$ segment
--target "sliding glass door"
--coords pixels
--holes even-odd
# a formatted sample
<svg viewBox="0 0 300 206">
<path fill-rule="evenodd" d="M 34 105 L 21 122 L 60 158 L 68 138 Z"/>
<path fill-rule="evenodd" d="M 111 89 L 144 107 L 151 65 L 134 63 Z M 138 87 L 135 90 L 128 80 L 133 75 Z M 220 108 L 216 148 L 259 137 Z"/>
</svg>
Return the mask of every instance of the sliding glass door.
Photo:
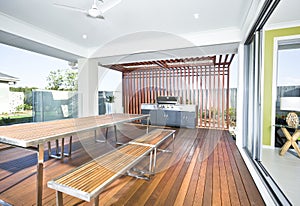
<svg viewBox="0 0 300 206">
<path fill-rule="evenodd" d="M 260 160 L 261 146 L 261 97 L 261 60 L 261 38 L 260 31 L 255 33 L 253 40 L 249 44 L 245 45 L 245 63 L 244 86 L 244 96 L 246 104 L 244 104 L 244 127 L 244 132 L 243 136 L 245 137 L 244 142 L 244 146 L 247 152 L 248 152 L 252 159 Z"/>
</svg>

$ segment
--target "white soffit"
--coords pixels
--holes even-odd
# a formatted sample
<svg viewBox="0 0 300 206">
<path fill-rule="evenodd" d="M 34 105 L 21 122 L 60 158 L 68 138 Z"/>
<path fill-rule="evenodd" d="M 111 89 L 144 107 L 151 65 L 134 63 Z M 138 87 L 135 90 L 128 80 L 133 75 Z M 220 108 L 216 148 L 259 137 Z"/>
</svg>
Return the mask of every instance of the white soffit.
<svg viewBox="0 0 300 206">
<path fill-rule="evenodd" d="M 43 54 L 49 56 L 66 60 L 72 62 L 76 62 L 77 60 L 78 59 L 83 57 L 69 52 L 45 45 L 46 44 L 41 44 L 34 41 L 13 35 L 13 34 L 2 31 L 0 31 L 0 43 L 1 43 L 19 48 L 36 52 L 36 53 Z"/>
<path fill-rule="evenodd" d="M 81 56 L 87 56 L 87 51 L 86 49 L 67 40 L 53 33 L 51 33 L 29 24 L 23 21 L 10 16 L 8 16 L 0 12 L 0 32 L 7 37 L 0 40 L 2 43 L 15 46 L 21 48 L 36 52 L 34 48 L 30 49 L 30 43 L 33 42 L 43 45 L 47 47 L 51 47 Z M 23 45 L 26 41 L 28 40 L 27 46 Z M 22 41 L 18 43 L 17 41 Z M 20 40 L 17 39 L 20 38 Z"/>
<path fill-rule="evenodd" d="M 142 0 L 122 0 L 122 2 L 105 13 L 105 20 L 94 19 L 86 17 L 83 13 L 77 11 L 60 8 L 53 5 L 53 3 L 59 3 L 84 9 L 88 9 L 91 5 L 93 1 L 73 0 L 45 0 L 41 1 L 31 0 L 24 1 L 18 0 L 12 0 L 8 1 L 0 1 L 0 14 L 1 30 L 21 37 L 27 39 L 77 55 L 87 57 L 94 53 L 95 49 L 106 44 L 125 35 L 141 32 L 155 31 L 168 33 L 186 38 L 196 46 L 203 45 L 214 45 L 223 43 L 234 42 L 238 39 L 240 35 L 239 31 L 243 25 L 253 1 L 258 0 L 229 0 L 225 1 L 213 0 L 208 1 L 200 0 L 192 0 L 187 2 L 180 0 L 154 0 L 150 1 Z M 26 25 L 26 28 L 5 22 L 5 17 L 18 23 Z M 198 19 L 193 18 L 195 13 L 198 13 Z M 81 38 L 86 33 L 87 39 Z M 144 39 L 136 39 L 137 43 Z M 104 0 L 106 2 L 112 0 Z M 225 31 L 226 35 L 222 35 Z"/>
<path fill-rule="evenodd" d="M 239 30 L 235 29 L 231 29 L 225 30 L 221 29 L 219 30 L 209 31 L 201 33 L 197 33 L 185 35 L 175 35 L 170 33 L 150 31 L 151 32 L 140 32 L 123 36 L 108 43 L 100 47 L 90 51 L 89 57 L 94 58 L 110 56 L 119 56 L 131 54 L 143 53 L 147 53 L 155 51 L 182 51 L 179 49 L 192 48 L 214 48 L 213 50 L 218 53 L 224 50 L 224 45 L 231 45 L 227 50 L 232 51 L 232 45 L 236 46 L 235 47 L 235 51 L 239 46 L 235 43 L 240 41 L 240 34 Z M 206 52 L 212 54 L 214 54 L 211 49 Z"/>
<path fill-rule="evenodd" d="M 99 64 L 102 65 L 118 64 L 125 63 L 138 62 L 155 60 L 160 59 L 160 60 L 171 59 L 177 59 L 193 57 L 197 57 L 226 54 L 236 54 L 238 46 L 239 46 L 239 42 L 234 42 L 236 43 L 231 43 L 215 45 L 202 46 L 198 47 L 189 47 L 185 48 L 175 49 L 156 51 L 141 52 L 137 53 L 132 53 L 125 55 L 119 55 L 109 56 L 98 58 Z"/>
</svg>

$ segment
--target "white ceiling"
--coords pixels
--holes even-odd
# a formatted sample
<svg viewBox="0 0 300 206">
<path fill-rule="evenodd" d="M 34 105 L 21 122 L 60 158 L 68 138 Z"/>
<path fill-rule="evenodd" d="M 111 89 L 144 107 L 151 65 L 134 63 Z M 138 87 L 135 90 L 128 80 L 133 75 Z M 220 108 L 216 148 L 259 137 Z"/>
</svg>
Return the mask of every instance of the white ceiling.
<svg viewBox="0 0 300 206">
<path fill-rule="evenodd" d="M 300 1 L 298 0 L 281 0 L 277 7 L 271 16 L 269 20 L 266 25 L 266 28 L 274 28 L 279 27 L 277 28 L 283 27 L 296 26 L 300 26 L 300 11 L 299 13 L 300 6 Z"/>
<path fill-rule="evenodd" d="M 246 16 L 252 0 L 226 0 L 228 1 L 212 0 L 206 1 L 200 0 L 124 0 L 113 8 L 104 13 L 105 20 L 88 18 L 83 13 L 55 6 L 53 3 L 59 3 L 85 9 L 91 8 L 93 0 L 25 0 L 0 1 L 0 11 L 8 15 L 40 28 L 45 31 L 55 34 L 72 42 L 86 48 L 95 47 L 95 43 L 101 45 L 112 40 L 124 35 L 144 31 L 157 31 L 175 34 L 182 34 L 233 27 L 240 28 Z M 199 12 L 199 19 L 194 19 L 193 14 Z M 86 33 L 88 37 L 85 41 L 82 37 Z M 105 2 L 112 0 L 103 0 Z M 97 3 L 101 6 L 101 2 Z"/>
<path fill-rule="evenodd" d="M 84 9 L 90 9 L 93 0 L 11 0 L 7 1 L 3 0 L 0 4 L 0 42 L 22 48 L 72 61 L 82 57 L 101 57 L 136 53 L 149 51 L 210 46 L 209 53 L 217 52 L 219 46 L 231 44 L 237 46 L 254 20 L 264 0 L 169 0 L 123 0 L 116 6 L 104 13 L 105 20 L 89 18 L 80 12 L 55 6 L 54 2 Z M 285 0 L 282 14 L 285 13 L 282 18 L 287 22 L 289 18 L 300 19 L 296 8 L 299 8 L 299 0 Z M 281 17 L 273 17 L 273 23 L 281 21 Z M 198 12 L 199 18 L 195 19 L 193 14 Z M 87 39 L 82 38 L 83 34 L 87 34 Z M 215 50 L 211 49 L 211 45 L 216 45 Z M 292 14 L 285 11 L 292 9 Z M 104 4 L 108 2 L 113 0 L 104 0 Z M 100 8 L 102 3 L 98 2 Z"/>
</svg>

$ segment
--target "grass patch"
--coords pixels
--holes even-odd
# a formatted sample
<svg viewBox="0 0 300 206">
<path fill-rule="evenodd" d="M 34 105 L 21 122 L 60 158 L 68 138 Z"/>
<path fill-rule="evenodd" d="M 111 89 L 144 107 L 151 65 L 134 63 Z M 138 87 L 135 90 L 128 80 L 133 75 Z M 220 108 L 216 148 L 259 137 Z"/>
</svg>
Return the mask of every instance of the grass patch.
<svg viewBox="0 0 300 206">
<path fill-rule="evenodd" d="M 17 124 L 21 123 L 25 123 L 32 122 L 32 113 L 30 112 L 25 112 L 23 113 L 17 113 L 8 115 L 6 114 L 0 115 L 0 126 L 7 125 Z"/>
</svg>

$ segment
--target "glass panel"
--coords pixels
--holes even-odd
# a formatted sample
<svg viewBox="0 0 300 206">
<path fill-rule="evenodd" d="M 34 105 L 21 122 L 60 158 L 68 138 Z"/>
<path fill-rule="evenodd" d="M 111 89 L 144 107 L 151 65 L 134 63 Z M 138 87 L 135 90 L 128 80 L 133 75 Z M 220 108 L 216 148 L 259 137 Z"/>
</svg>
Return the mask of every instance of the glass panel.
<svg viewBox="0 0 300 206">
<path fill-rule="evenodd" d="M 287 125 L 285 118 L 290 111 L 281 110 L 280 106 L 280 101 L 281 97 L 300 97 L 300 66 L 298 62 L 300 58 L 300 48 L 294 48 L 298 45 L 279 45 L 277 64 L 276 89 L 277 94 L 276 97 L 276 105 L 274 109 L 276 113 L 275 120 L 275 138 L 274 142 L 275 148 L 263 148 L 262 163 L 265 169 L 270 175 L 275 182 L 291 203 L 296 206 L 299 201 L 299 196 L 298 192 L 299 184 L 299 174 L 300 170 L 299 163 L 299 157 L 293 146 L 290 146 L 286 152 L 282 153 L 281 147 L 287 142 L 286 135 L 294 135 L 295 129 L 293 128 L 288 128 L 286 134 L 282 133 L 286 130 L 280 127 Z M 295 144 L 299 146 L 300 141 L 298 140 Z M 300 112 L 296 112 L 299 118 Z"/>
<path fill-rule="evenodd" d="M 295 64 L 295 60 L 300 58 L 300 48 L 293 49 L 289 49 L 285 47 L 279 47 L 278 54 L 278 58 L 277 81 L 277 92 L 275 114 L 276 119 L 275 120 L 275 124 L 280 125 L 286 125 L 286 119 L 287 114 L 291 111 L 280 110 L 280 97 L 300 97 L 300 78 L 299 67 Z M 281 148 L 285 142 L 285 138 L 279 127 L 275 127 L 275 142 L 274 144 L 275 146 Z M 284 50 L 280 50 L 280 48 L 285 48 Z M 300 116 L 300 114 L 298 111 L 297 115 Z"/>
<path fill-rule="evenodd" d="M 61 91 L 56 91 L 38 90 L 33 92 L 33 121 L 36 122 L 50 121 L 53 120 L 69 118 L 74 118 L 78 117 L 78 97 L 77 92 Z"/>
<path fill-rule="evenodd" d="M 252 43 L 246 46 L 246 66 L 245 64 L 246 70 L 244 79 L 245 97 L 245 102 L 248 102 L 248 104 L 244 106 L 244 114 L 245 112 L 244 118 L 245 116 L 244 123 L 245 123 L 244 130 L 244 137 L 246 137 L 245 143 L 245 147 L 246 147 L 248 152 L 252 155 L 253 145 L 253 138 L 252 131 L 254 131 L 247 128 L 253 128 L 253 124 L 252 126 L 253 120 L 253 102 L 251 97 L 253 93 L 253 81 L 254 61 L 254 41 L 252 41 Z"/>
<path fill-rule="evenodd" d="M 245 100 L 248 104 L 244 106 L 244 135 L 245 139 L 244 141 L 244 145 L 246 149 L 249 153 L 252 158 L 259 160 L 260 158 L 260 151 L 261 147 L 260 140 L 260 122 L 261 117 L 260 115 L 261 111 L 260 104 L 260 89 L 261 91 L 260 82 L 260 68 L 261 70 L 260 61 L 260 43 L 261 41 L 259 32 L 256 32 L 255 37 L 250 45 L 246 45 L 245 60 L 245 67 L 246 69 L 244 79 L 244 88 Z"/>
</svg>

